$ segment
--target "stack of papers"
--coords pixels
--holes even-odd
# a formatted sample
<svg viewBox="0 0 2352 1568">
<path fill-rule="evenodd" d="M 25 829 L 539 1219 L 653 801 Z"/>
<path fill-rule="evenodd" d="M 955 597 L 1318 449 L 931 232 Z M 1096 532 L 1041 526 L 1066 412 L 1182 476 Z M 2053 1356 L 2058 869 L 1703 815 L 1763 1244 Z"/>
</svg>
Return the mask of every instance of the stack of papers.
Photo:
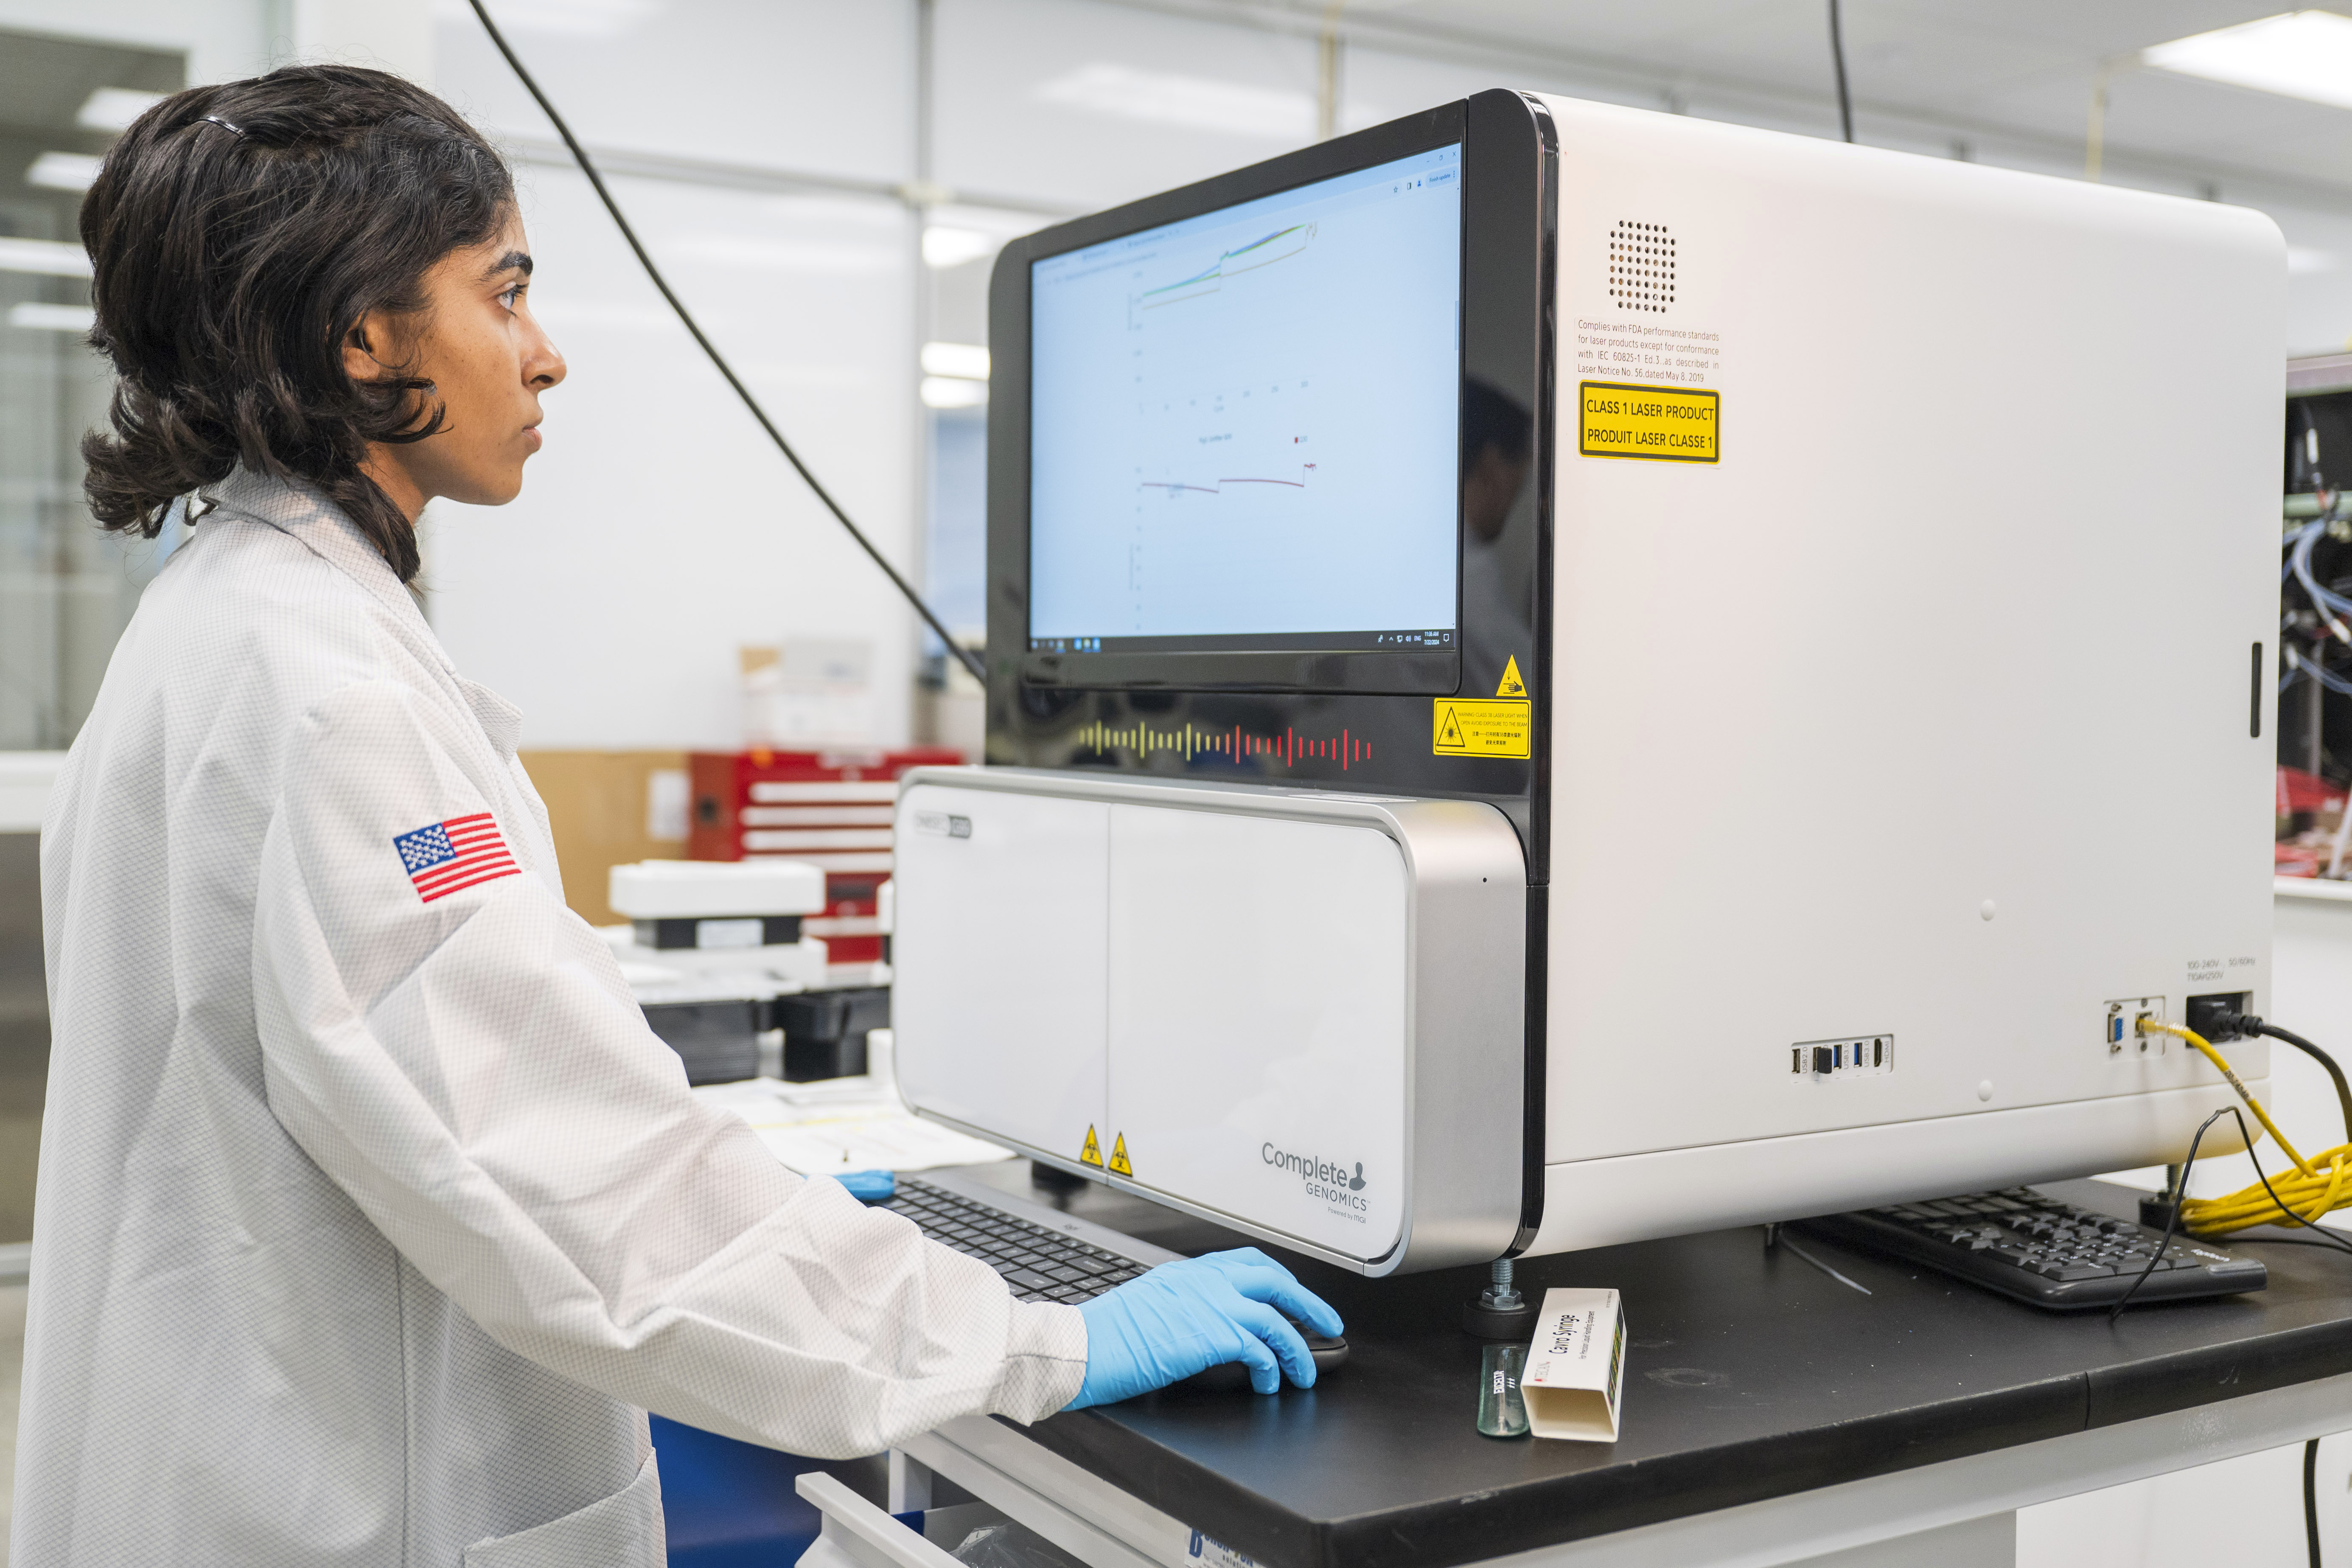
<svg viewBox="0 0 2352 1568">
<path fill-rule="evenodd" d="M 786 1166 L 806 1176 L 877 1169 L 908 1172 L 1013 1158 L 1008 1150 L 914 1117 L 889 1088 L 868 1079 L 850 1079 L 803 1085 L 764 1079 L 698 1087 L 691 1091 L 706 1103 L 735 1114 L 751 1125 L 772 1152 Z"/>
</svg>

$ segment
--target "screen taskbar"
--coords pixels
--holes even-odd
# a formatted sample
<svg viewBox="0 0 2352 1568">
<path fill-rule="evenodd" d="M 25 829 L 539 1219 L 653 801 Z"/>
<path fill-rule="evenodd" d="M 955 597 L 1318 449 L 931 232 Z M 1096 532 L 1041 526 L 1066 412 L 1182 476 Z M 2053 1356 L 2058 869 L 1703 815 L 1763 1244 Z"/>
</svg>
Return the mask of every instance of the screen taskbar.
<svg viewBox="0 0 2352 1568">
<path fill-rule="evenodd" d="M 1457 642 L 1455 630 L 1418 628 L 1406 630 L 1190 636 L 1154 636 L 1031 637 L 1027 647 L 1031 653 L 1074 655 L 1092 653 L 1152 654 L 1157 653 L 1366 652 L 1452 650 Z"/>
</svg>

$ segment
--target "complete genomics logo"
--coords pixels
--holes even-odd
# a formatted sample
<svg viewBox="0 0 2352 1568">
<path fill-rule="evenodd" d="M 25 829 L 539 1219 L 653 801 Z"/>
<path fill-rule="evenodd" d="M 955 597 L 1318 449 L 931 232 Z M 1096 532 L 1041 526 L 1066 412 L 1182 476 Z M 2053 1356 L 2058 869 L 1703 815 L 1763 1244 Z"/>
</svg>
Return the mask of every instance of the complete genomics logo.
<svg viewBox="0 0 2352 1568">
<path fill-rule="evenodd" d="M 1351 1174 L 1348 1163 L 1278 1150 L 1270 1142 L 1262 1145 L 1261 1159 L 1267 1165 L 1299 1175 L 1306 1196 L 1326 1203 L 1331 1210 L 1361 1223 L 1370 1204 L 1360 1195 L 1367 1184 L 1361 1162 L 1354 1162 Z"/>
</svg>

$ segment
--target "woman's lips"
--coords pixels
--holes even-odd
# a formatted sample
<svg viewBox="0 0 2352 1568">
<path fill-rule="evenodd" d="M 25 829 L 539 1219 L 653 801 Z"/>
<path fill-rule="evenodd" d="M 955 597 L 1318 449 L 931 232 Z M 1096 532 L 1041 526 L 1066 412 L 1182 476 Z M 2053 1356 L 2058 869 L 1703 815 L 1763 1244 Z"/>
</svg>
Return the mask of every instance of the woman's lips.
<svg viewBox="0 0 2352 1568">
<path fill-rule="evenodd" d="M 523 427 L 523 437 L 528 449 L 532 452 L 538 451 L 543 444 L 543 438 L 539 426 L 532 426 Z"/>
</svg>

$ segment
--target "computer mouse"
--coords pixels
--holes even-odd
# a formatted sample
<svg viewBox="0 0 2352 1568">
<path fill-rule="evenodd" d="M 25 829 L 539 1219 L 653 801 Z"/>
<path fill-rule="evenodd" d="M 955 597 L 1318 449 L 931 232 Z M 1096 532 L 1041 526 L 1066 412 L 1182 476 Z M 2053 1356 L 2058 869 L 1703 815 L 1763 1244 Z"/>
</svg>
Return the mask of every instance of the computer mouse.
<svg viewBox="0 0 2352 1568">
<path fill-rule="evenodd" d="M 1247 1365 L 1234 1361 L 1213 1367 L 1180 1382 L 1174 1386 L 1232 1393 L 1252 1393 Z M 1349 1358 L 1349 1345 L 1344 1337 L 1325 1337 L 1294 1322 L 1307 1346 L 1316 1367 L 1318 1383 Z"/>
<path fill-rule="evenodd" d="M 1349 1345 L 1344 1336 L 1321 1336 L 1301 1327 L 1300 1332 L 1307 1344 L 1317 1369 L 1318 1378 L 1345 1363 L 1349 1355 Z"/>
</svg>

